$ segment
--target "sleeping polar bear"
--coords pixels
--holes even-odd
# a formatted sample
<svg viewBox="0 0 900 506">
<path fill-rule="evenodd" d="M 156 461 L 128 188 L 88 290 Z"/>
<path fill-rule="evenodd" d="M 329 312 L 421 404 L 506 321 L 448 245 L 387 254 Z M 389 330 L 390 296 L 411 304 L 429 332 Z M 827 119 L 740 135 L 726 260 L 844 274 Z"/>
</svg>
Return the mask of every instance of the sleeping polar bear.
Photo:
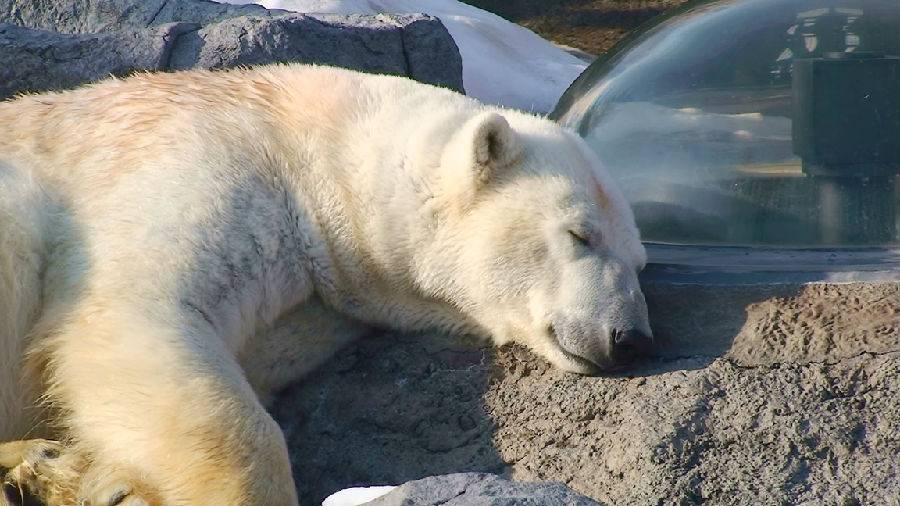
<svg viewBox="0 0 900 506">
<path fill-rule="evenodd" d="M 431 329 L 488 336 L 496 343 L 520 342 L 564 370 L 585 374 L 624 364 L 651 342 L 646 307 L 637 279 L 646 259 L 629 206 L 580 138 L 546 119 L 484 105 L 456 93 L 403 79 L 322 67 L 291 65 L 232 71 L 140 75 L 63 93 L 28 96 L 0 104 L 0 441 L 42 436 L 62 441 L 19 441 L 0 446 L 0 465 L 8 471 L 5 496 L 12 503 L 40 500 L 48 504 L 291 505 L 298 501 L 282 432 L 263 407 L 271 392 L 304 375 L 370 328 Z"/>
</svg>

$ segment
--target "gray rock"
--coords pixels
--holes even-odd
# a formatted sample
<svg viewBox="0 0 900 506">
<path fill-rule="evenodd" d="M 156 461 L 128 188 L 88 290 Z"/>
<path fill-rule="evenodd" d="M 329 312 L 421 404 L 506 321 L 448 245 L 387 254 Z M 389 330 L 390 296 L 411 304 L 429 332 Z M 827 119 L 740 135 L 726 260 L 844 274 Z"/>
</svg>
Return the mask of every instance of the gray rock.
<svg viewBox="0 0 900 506">
<path fill-rule="evenodd" d="M 71 88 L 80 84 L 98 80 L 111 75 L 122 76 L 137 70 L 158 70 L 165 69 L 173 41 L 180 33 L 193 25 L 177 24 L 165 25 L 151 29 L 126 30 L 108 33 L 73 35 L 24 28 L 0 22 L 0 99 L 19 93 Z"/>
<path fill-rule="evenodd" d="M 256 4 L 238 5 L 222 4 L 206 0 L 0 0 L 0 22 L 6 22 L 25 27 L 73 34 L 92 33 L 130 28 L 143 28 L 176 22 L 189 22 L 203 25 L 241 16 L 263 17 L 284 14 L 286 11 L 268 10 Z"/>
<path fill-rule="evenodd" d="M 532 505 L 579 506 L 600 506 L 597 502 L 574 492 L 560 483 L 524 483 L 507 480 L 494 475 L 481 473 L 460 473 L 426 478 L 406 483 L 386 495 L 369 502 L 367 506 L 524 506 Z"/>
<path fill-rule="evenodd" d="M 462 74 L 463 70 L 461 57 L 458 48 L 455 44 L 447 44 L 449 34 L 440 22 L 433 18 L 426 18 L 416 15 L 391 15 L 393 22 L 403 27 L 402 34 L 402 45 L 409 75 L 422 82 L 439 83 L 452 89 L 463 91 Z M 454 80 L 449 80 L 447 76 L 453 76 Z M 454 79 L 459 75 L 459 80 Z M 439 28 L 434 25 L 440 24 Z"/>
<path fill-rule="evenodd" d="M 365 16 L 304 15 L 267 10 L 256 5 L 234 6 L 198 0 L 0 0 L 0 87 L 0 100 L 18 92 L 65 89 L 110 75 L 123 75 L 140 70 L 175 70 L 191 68 L 209 69 L 277 62 L 296 62 L 326 64 L 370 72 L 403 75 L 424 82 L 463 91 L 461 58 L 454 41 L 438 19 L 425 15 L 387 15 Z"/>
<path fill-rule="evenodd" d="M 294 15 L 271 18 L 243 17 L 230 19 L 204 27 L 198 31 L 181 35 L 173 52 L 170 64 L 172 69 L 201 68 L 224 68 L 273 62 L 298 62 L 327 64 L 372 72 L 407 75 L 407 71 L 402 40 L 403 26 L 378 17 L 366 16 L 321 16 Z M 418 17 L 414 21 L 431 19 Z"/>
</svg>

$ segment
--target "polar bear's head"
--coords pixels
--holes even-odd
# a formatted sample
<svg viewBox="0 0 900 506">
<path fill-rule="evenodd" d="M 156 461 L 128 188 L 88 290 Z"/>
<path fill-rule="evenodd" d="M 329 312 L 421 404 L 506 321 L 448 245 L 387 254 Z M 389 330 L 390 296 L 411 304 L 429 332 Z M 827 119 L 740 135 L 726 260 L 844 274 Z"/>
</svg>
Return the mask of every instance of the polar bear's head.
<svg viewBox="0 0 900 506">
<path fill-rule="evenodd" d="M 623 366 L 652 342 L 646 304 L 637 279 L 647 259 L 629 205 L 581 138 L 549 121 L 510 111 L 484 112 L 471 117 L 453 131 L 441 155 L 433 235 L 427 278 L 458 293 L 448 295 L 458 307 L 490 332 L 498 343 L 513 341 L 524 344 L 560 368 L 581 374 Z"/>
</svg>

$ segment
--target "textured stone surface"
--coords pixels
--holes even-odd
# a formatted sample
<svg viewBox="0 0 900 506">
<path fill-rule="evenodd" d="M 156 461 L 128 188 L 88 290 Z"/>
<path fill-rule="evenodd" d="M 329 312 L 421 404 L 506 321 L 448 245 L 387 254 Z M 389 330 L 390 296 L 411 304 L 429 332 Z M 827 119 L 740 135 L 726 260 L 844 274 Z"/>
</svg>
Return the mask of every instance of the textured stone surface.
<svg viewBox="0 0 900 506">
<path fill-rule="evenodd" d="M 384 335 L 353 346 L 318 373 L 283 395 L 276 410 L 290 443 L 301 493 L 310 503 L 346 486 L 401 483 L 431 475 L 472 471 L 496 473 L 519 480 L 556 480 L 604 504 L 879 504 L 900 506 L 900 283 L 784 285 L 731 287 L 646 283 L 652 319 L 663 341 L 658 355 L 617 376 L 582 377 L 561 373 L 519 347 L 494 350 L 435 335 L 411 336 Z"/>
<path fill-rule="evenodd" d="M 175 70 L 191 68 L 220 68 L 277 62 L 298 62 L 334 65 L 370 72 L 400 75 L 462 91 L 462 64 L 456 45 L 438 19 L 425 15 L 405 15 L 349 16 L 288 14 L 281 11 L 269 11 L 254 5 L 234 6 L 196 0 L 0 0 L 0 100 L 18 92 L 65 89 L 110 75 L 124 75 L 139 70 Z"/>
<path fill-rule="evenodd" d="M 234 66 L 293 61 L 327 64 L 373 72 L 407 75 L 407 70 L 402 41 L 402 25 L 393 23 L 391 18 L 367 16 L 323 16 L 291 15 L 273 18 L 239 17 L 213 24 L 182 36 L 172 53 L 170 64 L 173 69 L 198 68 L 226 68 Z M 430 19 L 422 17 L 417 20 L 426 21 Z"/>
<path fill-rule="evenodd" d="M 368 506 L 524 506 L 534 505 L 583 506 L 598 506 L 598 503 L 572 491 L 559 483 L 528 483 L 516 482 L 493 475 L 480 473 L 460 473 L 427 478 L 409 482 L 386 495 L 368 503 Z"/>
<path fill-rule="evenodd" d="M 462 76 L 462 60 L 457 46 L 452 42 L 452 38 L 440 22 L 435 18 L 424 18 L 420 16 L 415 16 L 398 14 L 391 16 L 395 23 L 401 24 L 404 28 L 402 32 L 402 42 L 409 75 L 420 81 L 432 83 L 439 83 L 452 89 L 464 91 Z"/>
<path fill-rule="evenodd" d="M 98 80 L 111 75 L 124 75 L 139 69 L 156 70 L 165 68 L 172 44 L 178 33 L 186 28 L 183 24 L 171 24 L 149 29 L 78 35 L 66 35 L 46 31 L 29 29 L 0 22 L 0 99 L 19 93 L 70 88 L 84 83 Z"/>
<path fill-rule="evenodd" d="M 65 33 L 92 33 L 130 28 L 142 28 L 175 22 L 192 22 L 204 25 L 240 16 L 266 17 L 285 13 L 282 11 L 270 11 L 258 5 L 229 5 L 206 0 L 0 0 L 0 22 L 7 22 L 21 26 Z"/>
</svg>

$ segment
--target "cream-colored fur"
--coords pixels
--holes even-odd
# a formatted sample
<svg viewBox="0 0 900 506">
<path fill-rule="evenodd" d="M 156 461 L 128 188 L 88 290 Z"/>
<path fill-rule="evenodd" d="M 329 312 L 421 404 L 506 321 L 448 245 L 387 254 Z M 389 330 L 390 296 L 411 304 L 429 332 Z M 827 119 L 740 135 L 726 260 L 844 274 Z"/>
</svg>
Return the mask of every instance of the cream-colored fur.
<svg viewBox="0 0 900 506">
<path fill-rule="evenodd" d="M 79 483 L 58 485 L 92 504 L 215 504 L 292 505 L 297 501 L 284 439 L 259 400 L 313 369 L 372 326 L 464 332 L 525 344 L 561 368 L 584 373 L 609 365 L 611 329 L 635 328 L 650 334 L 636 273 L 646 261 L 628 205 L 580 139 L 545 119 L 483 105 L 452 92 L 397 78 L 313 66 L 274 66 L 248 70 L 141 75 L 62 93 L 28 96 L 0 104 L 0 439 L 17 439 L 42 426 L 79 456 Z M 5 447 L 7 459 L 28 461 L 21 445 Z"/>
</svg>

